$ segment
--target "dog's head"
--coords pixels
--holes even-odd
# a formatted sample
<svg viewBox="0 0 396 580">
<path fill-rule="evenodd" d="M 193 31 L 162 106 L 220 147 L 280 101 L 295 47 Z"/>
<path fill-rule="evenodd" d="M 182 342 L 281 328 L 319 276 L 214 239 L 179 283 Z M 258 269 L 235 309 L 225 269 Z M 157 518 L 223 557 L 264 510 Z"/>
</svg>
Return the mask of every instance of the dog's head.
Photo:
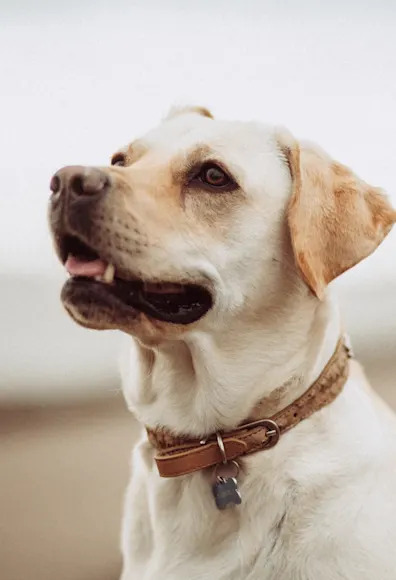
<svg viewBox="0 0 396 580">
<path fill-rule="evenodd" d="M 159 127 L 114 154 L 110 167 L 66 167 L 57 172 L 51 181 L 50 222 L 57 253 L 71 275 L 62 292 L 62 300 L 67 310 L 78 323 L 96 329 L 120 329 L 147 343 L 156 343 L 168 338 L 176 338 L 192 329 L 207 329 L 243 312 L 258 316 L 292 286 L 321 299 L 329 282 L 367 256 L 379 245 L 394 223 L 396 215 L 381 191 L 362 182 L 350 171 L 313 146 L 298 144 L 286 131 L 258 124 L 216 121 L 204 108 L 173 112 Z"/>
</svg>

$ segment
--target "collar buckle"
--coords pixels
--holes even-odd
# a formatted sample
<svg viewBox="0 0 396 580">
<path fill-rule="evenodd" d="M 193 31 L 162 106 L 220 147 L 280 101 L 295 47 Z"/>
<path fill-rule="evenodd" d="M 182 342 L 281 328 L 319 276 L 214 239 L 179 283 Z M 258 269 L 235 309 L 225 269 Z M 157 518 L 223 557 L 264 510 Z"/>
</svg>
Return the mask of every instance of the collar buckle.
<svg viewBox="0 0 396 580">
<path fill-rule="evenodd" d="M 270 419 L 262 419 L 241 426 L 241 429 L 245 430 L 246 429 L 250 431 L 256 428 L 260 428 L 264 427 L 265 431 L 264 438 L 261 442 L 263 446 L 262 449 L 268 449 L 274 447 L 278 442 L 280 438 L 281 433 L 279 425 L 274 420 Z"/>
</svg>

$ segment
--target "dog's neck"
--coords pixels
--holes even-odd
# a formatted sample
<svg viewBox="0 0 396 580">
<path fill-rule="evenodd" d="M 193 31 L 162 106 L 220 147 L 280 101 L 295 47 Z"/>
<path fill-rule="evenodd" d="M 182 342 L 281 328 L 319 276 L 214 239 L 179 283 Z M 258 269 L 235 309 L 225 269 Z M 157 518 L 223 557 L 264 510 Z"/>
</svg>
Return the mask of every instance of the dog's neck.
<svg viewBox="0 0 396 580">
<path fill-rule="evenodd" d="M 135 358 L 124 383 L 124 390 L 128 404 L 141 422 L 150 427 L 165 427 L 175 433 L 195 437 L 202 437 L 222 429 L 231 429 L 248 418 L 255 418 L 254 411 L 260 401 L 260 416 L 270 416 L 293 401 L 315 381 L 332 355 L 340 335 L 339 313 L 330 295 L 322 303 L 313 298 L 295 305 L 280 317 L 268 318 L 264 326 L 262 320 L 242 322 L 236 318 L 231 326 L 217 334 L 192 333 L 182 341 L 169 342 L 155 349 L 137 346 L 138 366 Z"/>
</svg>

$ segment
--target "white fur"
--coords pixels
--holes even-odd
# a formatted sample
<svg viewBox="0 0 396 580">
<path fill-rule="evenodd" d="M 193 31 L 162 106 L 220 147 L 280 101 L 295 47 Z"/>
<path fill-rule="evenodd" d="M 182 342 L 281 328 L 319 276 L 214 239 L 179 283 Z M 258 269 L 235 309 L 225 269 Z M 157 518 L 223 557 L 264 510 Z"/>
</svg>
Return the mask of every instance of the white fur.
<svg viewBox="0 0 396 580">
<path fill-rule="evenodd" d="M 216 509 L 211 492 L 210 473 L 203 472 L 172 479 L 160 479 L 153 458 L 154 452 L 144 436 L 133 452 L 132 475 L 126 498 L 122 539 L 124 562 L 123 580 L 373 580 L 393 580 L 396 576 L 396 421 L 377 403 L 356 363 L 352 362 L 350 378 L 336 401 L 282 436 L 277 446 L 244 459 L 239 482 L 243 505 L 220 512 Z M 336 302 L 330 291 L 322 303 L 310 294 L 290 259 L 283 215 L 290 192 L 290 177 L 275 142 L 273 129 L 254 126 L 226 125 L 186 114 L 168 122 L 146 139 L 149 146 L 166 151 L 170 158 L 176 149 L 189 148 L 193 142 L 209 142 L 234 168 L 250 197 L 250 203 L 240 209 L 225 241 L 208 236 L 200 242 L 183 240 L 173 231 L 167 244 L 169 270 L 190 271 L 194 268 L 210 273 L 218 294 L 215 307 L 193 331 L 151 347 L 136 343 L 123 387 L 128 404 L 142 424 L 167 427 L 178 433 L 200 436 L 233 427 L 246 418 L 256 403 L 267 396 L 271 406 L 271 394 L 286 384 L 277 405 L 284 408 L 316 379 L 331 356 L 341 332 Z M 196 132 L 186 130 L 193 123 Z"/>
</svg>

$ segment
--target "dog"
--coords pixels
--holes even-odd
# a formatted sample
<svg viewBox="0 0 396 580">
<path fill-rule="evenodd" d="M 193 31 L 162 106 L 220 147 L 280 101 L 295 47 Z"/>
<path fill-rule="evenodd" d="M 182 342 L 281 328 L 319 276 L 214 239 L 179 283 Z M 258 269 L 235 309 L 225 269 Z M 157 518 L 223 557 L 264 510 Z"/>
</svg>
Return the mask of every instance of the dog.
<svg viewBox="0 0 396 580">
<path fill-rule="evenodd" d="M 123 374 L 126 403 L 146 430 L 133 452 L 131 479 L 126 496 L 122 534 L 123 580 L 395 580 L 396 576 L 396 417 L 370 389 L 363 372 L 345 343 L 332 281 L 372 253 L 392 228 L 396 215 L 383 191 L 366 183 L 314 144 L 296 140 L 286 129 L 262 124 L 216 120 L 206 108 L 174 109 L 159 126 L 116 153 L 107 167 L 64 167 L 52 177 L 49 217 L 55 250 L 70 275 L 60 294 L 66 310 L 78 324 L 91 329 L 118 329 L 132 337 L 130 365 Z"/>
</svg>

